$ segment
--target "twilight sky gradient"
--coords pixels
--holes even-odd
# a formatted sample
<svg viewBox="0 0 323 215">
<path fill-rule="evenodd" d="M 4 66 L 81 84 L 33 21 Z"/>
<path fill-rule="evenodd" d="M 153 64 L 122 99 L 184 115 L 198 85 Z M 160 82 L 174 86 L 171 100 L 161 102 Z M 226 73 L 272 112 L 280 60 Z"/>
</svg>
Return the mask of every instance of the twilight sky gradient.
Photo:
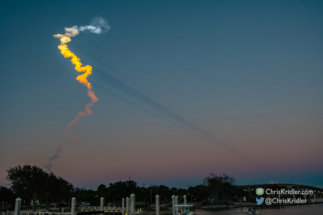
<svg viewBox="0 0 323 215">
<path fill-rule="evenodd" d="M 69 60 L 64 58 L 56 47 L 61 43 L 52 35 L 64 32 L 64 27 L 90 24 L 92 17 L 103 16 L 112 28 L 107 33 L 98 35 L 82 32 L 67 45 L 81 59 L 82 63 L 93 67 L 93 73 L 89 79 L 99 100 L 92 108 L 94 114 L 86 118 L 81 118 L 78 125 L 73 128 L 73 134 L 82 141 L 65 146 L 61 157 L 53 163 L 53 172 L 77 186 L 95 188 L 99 185 L 130 178 L 140 183 L 184 187 L 197 185 L 210 173 L 225 173 L 237 178 L 236 184 L 267 183 L 272 180 L 281 183 L 299 183 L 316 186 L 323 186 L 323 5 L 323 1 L 7 1 L 0 4 L 0 64 L 1 80 L 0 91 L 0 185 L 8 185 L 6 170 L 17 165 L 31 164 L 42 167 L 60 144 L 71 139 L 65 132 L 66 125 L 90 102 L 85 86 L 74 80 L 78 74 Z"/>
</svg>

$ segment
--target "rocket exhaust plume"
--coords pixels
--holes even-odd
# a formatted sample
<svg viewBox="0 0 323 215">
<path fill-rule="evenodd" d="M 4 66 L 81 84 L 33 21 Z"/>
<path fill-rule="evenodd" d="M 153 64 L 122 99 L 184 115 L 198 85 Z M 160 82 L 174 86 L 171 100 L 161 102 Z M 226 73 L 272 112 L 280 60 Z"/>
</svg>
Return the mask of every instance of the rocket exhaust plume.
<svg viewBox="0 0 323 215">
<path fill-rule="evenodd" d="M 71 136 L 72 140 L 67 142 L 65 142 L 59 145 L 56 149 L 56 153 L 48 159 L 48 164 L 43 166 L 45 167 L 47 172 L 51 172 L 51 169 L 53 164 L 53 160 L 57 159 L 59 158 L 59 154 L 63 152 L 63 146 L 65 146 L 71 143 L 78 142 L 80 141 L 77 137 L 73 136 Z"/>
<path fill-rule="evenodd" d="M 54 37 L 59 38 L 61 43 L 58 47 L 62 55 L 66 58 L 71 58 L 71 62 L 75 65 L 75 70 L 82 73 L 76 77 L 77 82 L 78 81 L 87 87 L 88 95 L 92 101 L 87 104 L 84 112 L 79 112 L 77 116 L 68 124 L 66 129 L 66 133 L 70 133 L 72 126 L 76 125 L 80 117 L 87 116 L 91 115 L 93 113 L 91 108 L 95 102 L 99 101 L 92 89 L 91 83 L 87 80 L 88 76 L 92 74 L 92 68 L 90 65 L 82 66 L 80 59 L 73 52 L 68 49 L 67 43 L 71 41 L 71 37 L 77 36 L 80 32 L 85 31 L 89 31 L 92 33 L 98 34 L 106 32 L 111 28 L 104 19 L 100 17 L 95 17 L 90 25 L 84 26 L 77 27 L 79 26 L 75 26 L 68 28 L 66 26 L 64 35 L 60 34 L 55 34 Z M 68 142 L 63 143 L 57 147 L 55 154 L 48 159 L 48 164 L 44 166 L 47 172 L 51 172 L 51 169 L 53 160 L 58 159 L 60 154 L 63 150 L 62 148 L 68 144 L 80 141 L 77 137 L 71 136 L 72 140 Z"/>
</svg>

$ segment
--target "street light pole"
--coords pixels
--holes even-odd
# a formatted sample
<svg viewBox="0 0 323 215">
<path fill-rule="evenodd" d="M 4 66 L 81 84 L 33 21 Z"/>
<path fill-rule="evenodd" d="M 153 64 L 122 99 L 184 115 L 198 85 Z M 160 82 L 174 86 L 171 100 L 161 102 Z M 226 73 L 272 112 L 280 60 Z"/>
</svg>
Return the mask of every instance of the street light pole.
<svg viewBox="0 0 323 215">
<path fill-rule="evenodd" d="M 49 210 L 49 192 L 47 192 L 47 210 Z"/>
<path fill-rule="evenodd" d="M 189 192 L 189 189 L 190 185 L 187 185 L 188 187 L 187 191 Z M 188 199 L 190 197 L 188 196 L 187 196 Z M 189 193 L 187 194 L 189 195 Z"/>
<path fill-rule="evenodd" d="M 152 204 L 152 186 L 154 185 L 150 184 L 150 204 Z"/>
</svg>

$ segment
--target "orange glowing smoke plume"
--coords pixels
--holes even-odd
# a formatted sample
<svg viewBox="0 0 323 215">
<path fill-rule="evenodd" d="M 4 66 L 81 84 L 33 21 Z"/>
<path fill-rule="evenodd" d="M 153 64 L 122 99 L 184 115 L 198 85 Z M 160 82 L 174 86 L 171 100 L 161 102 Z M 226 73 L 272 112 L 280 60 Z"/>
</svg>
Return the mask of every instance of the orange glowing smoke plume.
<svg viewBox="0 0 323 215">
<path fill-rule="evenodd" d="M 85 112 L 79 112 L 77 116 L 72 122 L 68 123 L 66 130 L 67 134 L 71 132 L 71 128 L 72 126 L 77 124 L 79 118 L 83 116 L 88 116 L 92 114 L 91 105 L 92 107 L 94 103 L 98 101 L 98 99 L 92 89 L 92 87 L 91 83 L 87 80 L 88 76 L 92 74 L 92 66 L 88 65 L 82 67 L 82 64 L 79 58 L 72 52 L 71 52 L 66 44 L 67 43 L 71 41 L 71 36 L 74 36 L 78 34 L 77 30 L 76 32 L 72 33 L 66 33 L 65 35 L 59 34 L 54 35 L 54 37 L 59 38 L 60 38 L 61 43 L 58 47 L 59 50 L 61 50 L 61 54 L 66 58 L 72 58 L 71 61 L 75 66 L 75 70 L 79 72 L 83 72 L 84 73 L 78 76 L 77 76 L 76 80 L 78 80 L 78 81 L 86 86 L 88 91 L 88 95 L 91 99 L 91 103 L 87 104 L 85 110 Z"/>
<path fill-rule="evenodd" d="M 56 152 L 57 154 L 63 152 L 63 149 L 62 148 L 67 145 L 71 143 L 78 142 L 80 141 L 78 138 L 72 135 L 71 134 L 71 138 L 74 139 L 68 142 L 65 142 L 61 144 L 57 147 Z"/>
</svg>

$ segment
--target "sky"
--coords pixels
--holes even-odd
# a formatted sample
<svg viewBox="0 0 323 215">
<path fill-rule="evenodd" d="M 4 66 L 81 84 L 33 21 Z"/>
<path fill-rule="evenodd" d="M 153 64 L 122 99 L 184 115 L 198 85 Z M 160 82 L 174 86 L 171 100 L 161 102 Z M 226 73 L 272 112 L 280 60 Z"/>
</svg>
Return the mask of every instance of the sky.
<svg viewBox="0 0 323 215">
<path fill-rule="evenodd" d="M 103 17 L 111 28 L 107 33 L 95 34 L 85 31 L 75 37 L 66 45 L 80 58 L 82 63 L 93 67 L 92 75 L 88 78 L 99 101 L 92 106 L 93 115 L 79 119 L 78 124 L 72 128 L 72 134 L 81 141 L 63 146 L 63 151 L 52 164 L 52 171 L 77 186 L 96 189 L 98 185 L 131 179 L 141 186 L 160 184 L 185 188 L 203 183 L 203 179 L 211 173 L 217 174 L 224 173 L 235 178 L 237 184 L 270 183 L 297 183 L 323 187 L 323 59 L 323 1 L 318 1 L 5 1 L 0 4 L 0 70 L 1 74 L 0 97 L 0 186 L 9 186 L 6 170 L 17 165 L 35 165 L 43 168 L 61 143 L 71 141 L 70 134 L 65 133 L 66 127 L 90 101 L 85 86 L 74 80 L 78 74 L 69 59 L 63 57 L 57 47 L 61 42 L 52 35 L 65 33 L 64 27 L 89 25 L 94 17 Z"/>
</svg>

